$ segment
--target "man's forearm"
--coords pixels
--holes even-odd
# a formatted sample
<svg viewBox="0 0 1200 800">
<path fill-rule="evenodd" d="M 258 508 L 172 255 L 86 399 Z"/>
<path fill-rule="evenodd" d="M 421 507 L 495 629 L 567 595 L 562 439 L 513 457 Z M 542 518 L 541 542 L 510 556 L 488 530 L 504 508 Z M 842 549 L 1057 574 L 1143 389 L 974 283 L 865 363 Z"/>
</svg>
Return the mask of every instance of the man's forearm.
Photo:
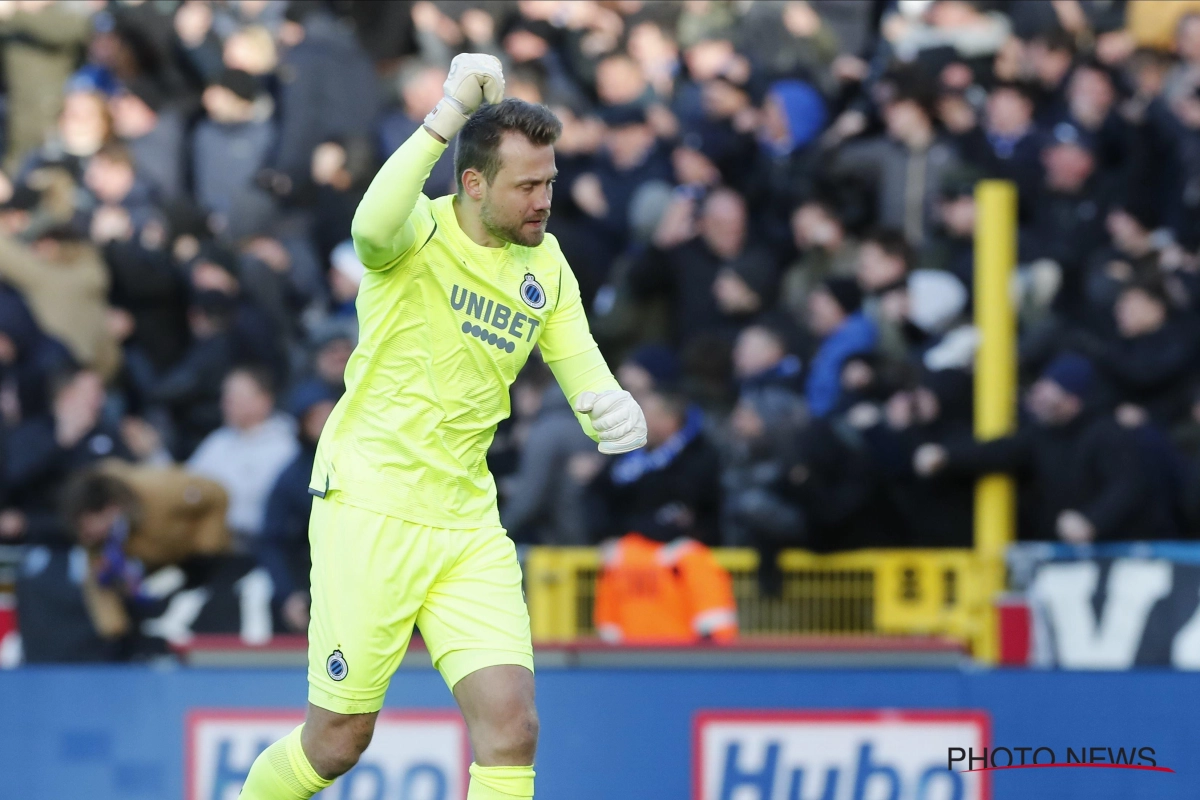
<svg viewBox="0 0 1200 800">
<path fill-rule="evenodd" d="M 580 394 L 586 391 L 598 393 L 609 390 L 617 390 L 621 388 L 597 347 L 592 348 L 580 354 L 549 363 L 548 364 L 573 409 Z M 575 411 L 576 416 L 584 430 L 594 441 L 598 441 L 598 437 L 591 424 L 589 416 Z"/>
<path fill-rule="evenodd" d="M 372 181 L 356 211 L 352 225 L 352 235 L 356 251 L 363 264 L 371 269 L 387 265 L 412 245 L 415 234 L 409 219 L 431 170 L 445 150 L 447 144 L 423 125 L 390 156 Z"/>
</svg>

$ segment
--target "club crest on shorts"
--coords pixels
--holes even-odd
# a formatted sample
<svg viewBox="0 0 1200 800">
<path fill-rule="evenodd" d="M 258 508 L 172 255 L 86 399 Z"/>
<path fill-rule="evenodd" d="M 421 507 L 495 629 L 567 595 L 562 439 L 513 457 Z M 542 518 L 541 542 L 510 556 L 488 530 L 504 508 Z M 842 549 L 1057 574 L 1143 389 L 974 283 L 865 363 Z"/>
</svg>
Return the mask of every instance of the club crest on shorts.
<svg viewBox="0 0 1200 800">
<path fill-rule="evenodd" d="M 544 290 L 532 274 L 526 273 L 520 288 L 520 294 L 522 298 L 531 308 L 538 309 L 543 308 L 546 302 L 546 296 Z"/>
<path fill-rule="evenodd" d="M 340 682 L 348 675 L 348 663 L 340 650 L 334 650 L 327 659 L 326 666 L 328 675 L 332 680 Z"/>
</svg>

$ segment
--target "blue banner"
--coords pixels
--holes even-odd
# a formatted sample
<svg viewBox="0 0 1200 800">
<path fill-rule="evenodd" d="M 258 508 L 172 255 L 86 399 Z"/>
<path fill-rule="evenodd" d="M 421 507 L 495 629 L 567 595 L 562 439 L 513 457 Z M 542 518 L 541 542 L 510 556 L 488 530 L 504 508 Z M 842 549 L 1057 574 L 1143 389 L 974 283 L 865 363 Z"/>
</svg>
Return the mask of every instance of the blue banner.
<svg viewBox="0 0 1200 800">
<path fill-rule="evenodd" d="M 1200 674 L 1165 671 L 1109 673 L 925 670 L 543 670 L 537 681 L 543 735 L 538 758 L 538 797 L 547 800 L 943 800 L 1046 798 L 1061 800 L 1194 799 L 1199 782 Z M 0 674 L 0 797 L 46 800 L 231 799 L 257 749 L 299 720 L 306 691 L 304 671 L 112 667 L 33 667 Z M 433 671 L 405 671 L 392 682 L 379 752 L 341 788 L 324 793 L 336 799 L 458 800 L 466 758 L 447 688 Z M 1036 758 L 1042 764 L 1080 758 L 1110 767 L 1001 769 L 981 775 L 948 773 L 967 768 L 968 749 L 976 770 Z"/>
</svg>

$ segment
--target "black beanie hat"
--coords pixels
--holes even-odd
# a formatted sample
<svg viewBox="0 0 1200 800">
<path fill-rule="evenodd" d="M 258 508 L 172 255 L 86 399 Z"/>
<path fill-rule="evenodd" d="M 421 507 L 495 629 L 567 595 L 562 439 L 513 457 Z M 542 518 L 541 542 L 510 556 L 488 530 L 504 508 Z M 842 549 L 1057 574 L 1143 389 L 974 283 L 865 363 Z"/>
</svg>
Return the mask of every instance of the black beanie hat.
<svg viewBox="0 0 1200 800">
<path fill-rule="evenodd" d="M 128 82 L 125 87 L 126 91 L 137 98 L 153 111 L 158 112 L 165 106 L 167 98 L 165 93 L 155 80 L 144 77 L 136 77 Z"/>
<path fill-rule="evenodd" d="M 834 277 L 824 281 L 822 285 L 834 298 L 845 313 L 849 315 L 856 313 L 862 306 L 863 294 L 856 280 L 848 277 Z"/>
<path fill-rule="evenodd" d="M 230 90 L 241 99 L 252 102 L 258 95 L 260 91 L 260 86 L 258 80 L 250 74 L 242 70 L 236 69 L 225 69 L 216 80 L 215 84 Z"/>
</svg>

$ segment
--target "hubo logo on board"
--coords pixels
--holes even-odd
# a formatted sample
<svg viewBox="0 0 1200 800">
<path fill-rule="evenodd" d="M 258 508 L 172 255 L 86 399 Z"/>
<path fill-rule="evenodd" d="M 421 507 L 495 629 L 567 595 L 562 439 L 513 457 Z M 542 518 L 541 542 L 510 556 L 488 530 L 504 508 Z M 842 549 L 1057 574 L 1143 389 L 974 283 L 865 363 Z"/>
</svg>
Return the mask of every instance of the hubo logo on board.
<svg viewBox="0 0 1200 800">
<path fill-rule="evenodd" d="M 400 712 L 386 710 L 380 713 L 372 740 L 357 766 L 316 797 L 322 800 L 362 800 L 380 798 L 391 800 L 460 800 L 466 795 L 470 754 L 465 728 L 456 711 Z M 187 717 L 185 800 L 236 800 L 255 758 L 269 745 L 286 735 L 305 719 L 303 711 L 196 710 Z"/>
<path fill-rule="evenodd" d="M 693 800 L 874 800 L 878 798 L 902 798 L 906 800 L 991 800 L 990 774 L 983 772 L 948 771 L 945 758 L 948 748 L 970 746 L 978 753 L 989 745 L 990 723 L 985 711 L 904 711 L 859 711 L 787 712 L 714 711 L 698 713 L 694 723 Z"/>
</svg>

